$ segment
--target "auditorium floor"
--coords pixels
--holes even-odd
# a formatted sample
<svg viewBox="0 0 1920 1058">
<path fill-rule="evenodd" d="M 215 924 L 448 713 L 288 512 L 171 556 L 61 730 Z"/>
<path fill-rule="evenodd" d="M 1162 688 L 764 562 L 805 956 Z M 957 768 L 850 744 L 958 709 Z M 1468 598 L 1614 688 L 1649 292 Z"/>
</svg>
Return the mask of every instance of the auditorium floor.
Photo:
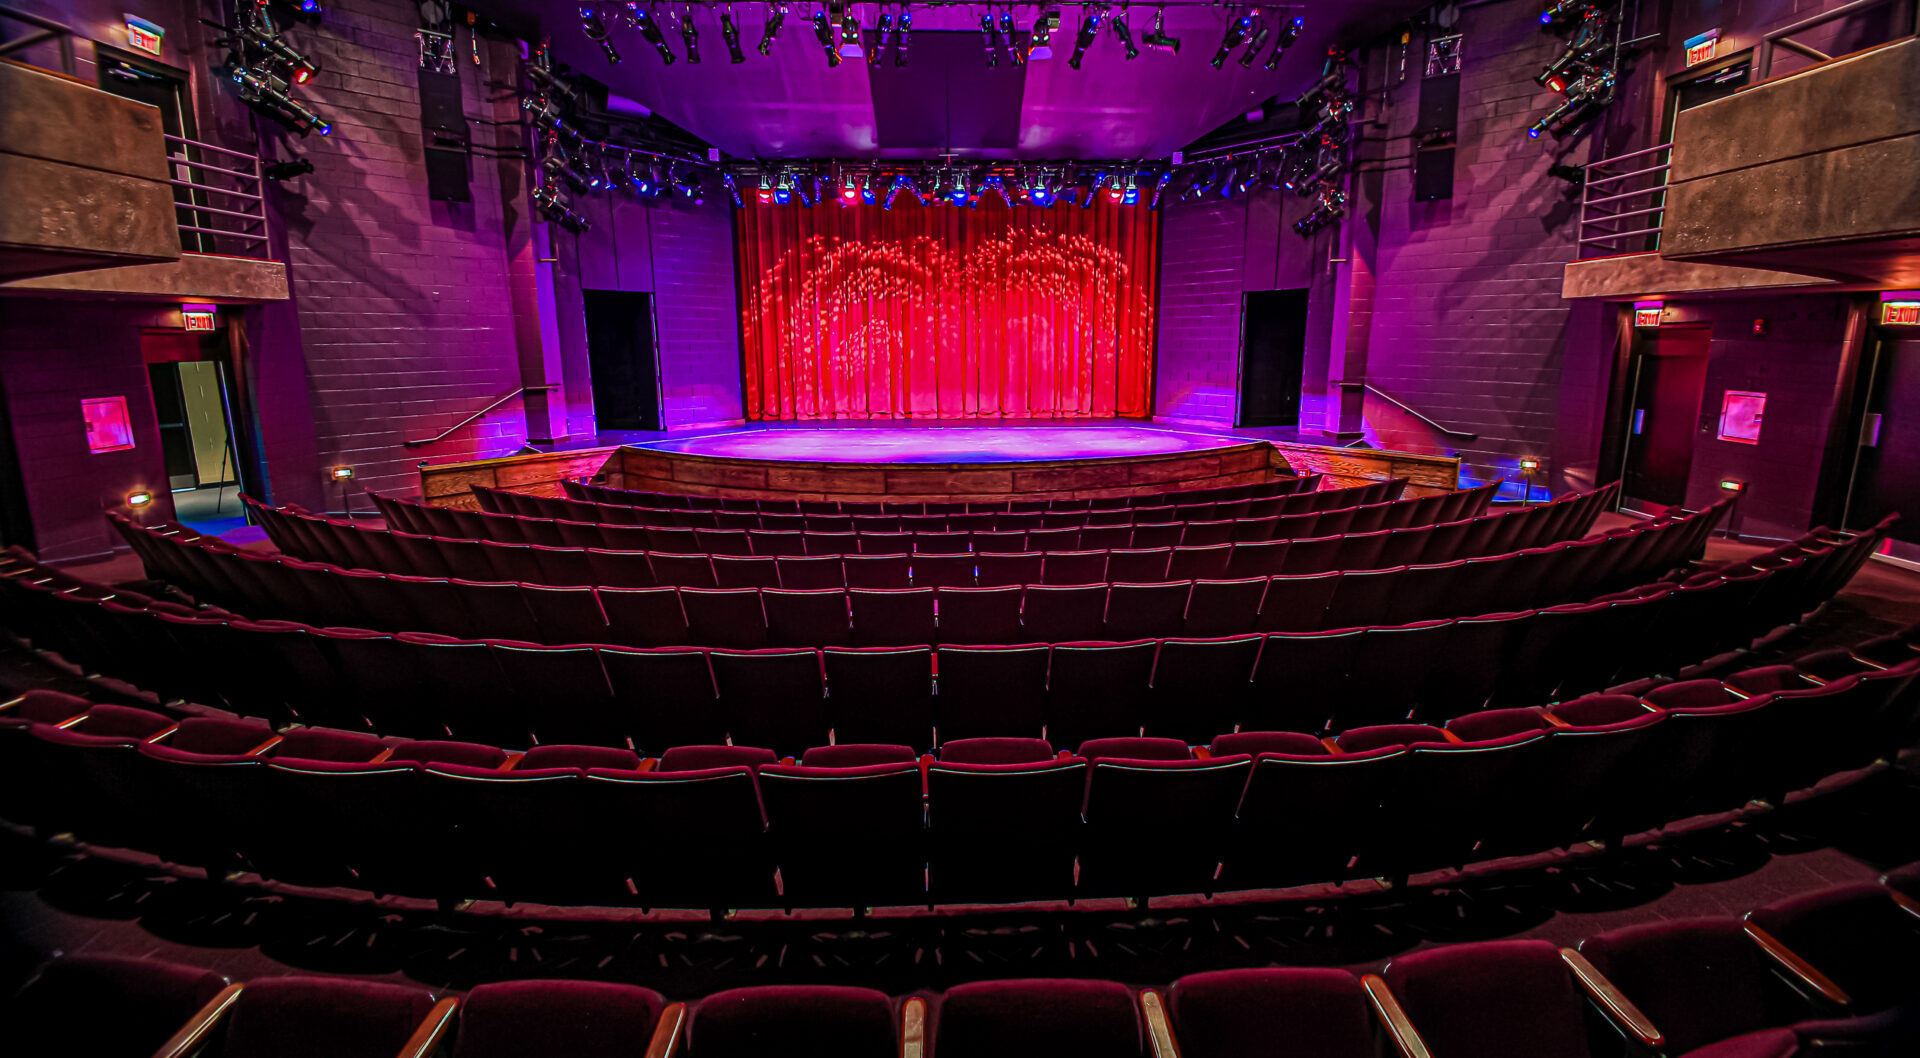
<svg viewBox="0 0 1920 1058">
<path fill-rule="evenodd" d="M 0 828 L 0 995 L 54 952 L 111 952 L 204 965 L 240 979 L 296 973 L 336 973 L 462 989 L 489 980 L 534 976 L 598 978 L 642 983 L 678 999 L 754 983 L 866 984 L 895 994 L 985 978 L 1043 976 L 1101 977 L 1146 984 L 1205 969 L 1276 964 L 1377 968 L 1394 955 L 1439 942 L 1534 936 L 1568 944 L 1602 930 L 1659 919 L 1738 913 L 1794 893 L 1875 877 L 1886 868 L 1920 858 L 1920 755 L 1910 750 L 1898 767 L 1834 780 L 1774 813 L 1760 810 L 1689 821 L 1612 859 L 1591 848 L 1473 866 L 1464 874 L 1427 874 L 1397 893 L 1367 881 L 1274 892 L 1156 901 L 1145 912 L 1111 900 L 934 915 L 922 909 L 885 909 L 860 922 L 841 912 L 753 912 L 716 926 L 700 914 L 487 908 L 488 914 L 445 917 L 416 902 L 344 899 L 210 885 L 144 864 L 76 857 Z M 1783 657 L 1859 639 L 1920 619 L 1920 574 L 1871 562 L 1813 624 L 1775 645 Z M 0 694 L 50 681 L 46 669 L 0 646 Z M 1715 540 L 1709 558 L 1729 558 L 1756 545 Z"/>
</svg>

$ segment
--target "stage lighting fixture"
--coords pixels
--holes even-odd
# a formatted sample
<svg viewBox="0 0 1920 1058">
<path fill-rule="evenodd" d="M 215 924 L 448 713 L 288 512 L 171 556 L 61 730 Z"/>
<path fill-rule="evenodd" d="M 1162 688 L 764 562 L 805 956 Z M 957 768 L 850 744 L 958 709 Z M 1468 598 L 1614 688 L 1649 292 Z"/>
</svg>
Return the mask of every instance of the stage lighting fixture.
<svg viewBox="0 0 1920 1058">
<path fill-rule="evenodd" d="M 898 174 L 889 188 L 885 197 L 882 202 L 883 210 L 891 210 L 896 199 L 902 190 L 908 186 L 909 178 L 903 174 Z"/>
<path fill-rule="evenodd" d="M 1088 11 L 1084 18 L 1077 37 L 1074 49 L 1068 60 L 1068 65 L 1075 70 L 1079 70 L 1087 50 L 1094 42 L 1097 37 L 1102 14 L 1097 8 Z"/>
<path fill-rule="evenodd" d="M 1147 48 L 1166 51 L 1177 54 L 1180 47 L 1180 39 L 1169 36 L 1165 33 L 1165 11 L 1162 7 L 1156 14 L 1155 21 L 1150 31 L 1141 38 L 1141 44 Z"/>
<path fill-rule="evenodd" d="M 999 61 L 999 56 L 1003 46 L 998 28 L 992 13 L 981 15 L 980 21 L 986 57 L 986 67 L 997 68 Z"/>
<path fill-rule="evenodd" d="M 310 159 L 302 157 L 295 158 L 270 164 L 263 171 L 263 176 L 268 180 L 278 182 L 295 178 L 314 172 L 314 165 Z"/>
<path fill-rule="evenodd" d="M 232 78 L 240 87 L 240 99 L 257 112 L 269 117 L 303 136 L 315 130 L 324 136 L 330 134 L 331 126 L 311 110 L 292 98 L 287 92 L 286 82 L 270 73 L 262 73 L 243 67 L 232 70 Z"/>
<path fill-rule="evenodd" d="M 862 58 L 865 54 L 861 38 L 861 27 L 851 4 L 845 9 L 840 25 L 840 38 L 839 53 L 846 58 Z"/>
<path fill-rule="evenodd" d="M 999 16 L 999 28 L 1011 65 L 1017 67 L 1025 65 L 1027 53 L 1018 47 L 1015 36 L 1014 19 L 1010 8 Z"/>
<path fill-rule="evenodd" d="M 1276 37 L 1275 46 L 1262 68 L 1266 70 L 1272 70 L 1276 68 L 1288 48 L 1296 42 L 1304 24 L 1304 17 L 1295 17 L 1283 24 Z"/>
<path fill-rule="evenodd" d="M 882 65 L 887 39 L 892 20 L 891 14 L 883 11 L 878 17 L 876 23 L 876 35 L 873 48 L 868 52 L 868 63 L 870 67 L 878 67 Z"/>
<path fill-rule="evenodd" d="M 580 6 L 578 12 L 581 29 L 588 39 L 599 45 L 609 66 L 621 64 L 622 59 L 611 39 L 608 29 L 594 7 Z M 643 12 L 640 17 L 647 17 Z"/>
<path fill-rule="evenodd" d="M 1301 236 L 1308 237 L 1333 224 L 1344 215 L 1347 199 L 1345 194 L 1337 189 L 1325 188 L 1321 192 L 1312 212 L 1294 223 L 1293 228 Z"/>
<path fill-rule="evenodd" d="M 822 46 L 829 68 L 837 67 L 842 62 L 834 39 L 835 31 L 827 13 L 823 11 L 816 11 L 812 18 L 812 22 L 817 42 Z"/>
<path fill-rule="evenodd" d="M 636 2 L 629 0 L 626 6 L 632 23 L 646 41 L 651 44 L 659 55 L 664 65 L 670 66 L 676 61 L 676 56 L 671 50 L 657 21 L 649 11 L 643 8 Z M 591 9 L 583 9 L 583 19 L 585 13 Z M 611 61 L 618 62 L 616 56 Z"/>
<path fill-rule="evenodd" d="M 778 174 L 777 183 L 774 190 L 774 200 L 779 204 L 786 204 L 791 200 L 794 182 L 791 173 L 783 170 Z"/>
<path fill-rule="evenodd" d="M 857 177 L 849 171 L 843 178 L 841 197 L 843 202 L 857 199 L 859 195 Z"/>
<path fill-rule="evenodd" d="M 1050 185 L 1049 179 L 1045 170 L 1037 170 L 1029 182 L 1028 193 L 1029 200 L 1032 204 L 1043 207 L 1050 207 L 1054 200 L 1054 193 Z"/>
<path fill-rule="evenodd" d="M 1057 11 L 1043 10 L 1035 20 L 1027 53 L 1029 60 L 1035 61 L 1052 59 L 1051 30 L 1059 25 L 1060 17 Z"/>
<path fill-rule="evenodd" d="M 572 211 L 563 193 L 551 183 L 544 183 L 533 191 L 531 197 L 536 207 L 547 221 L 557 224 L 566 230 L 576 235 L 584 234 L 591 226 L 587 219 Z"/>
<path fill-rule="evenodd" d="M 876 195 L 874 187 L 875 174 L 864 174 L 861 180 L 860 194 L 862 203 L 868 205 L 874 204 L 876 200 Z"/>
<path fill-rule="evenodd" d="M 1570 48 L 1547 66 L 1535 79 L 1537 83 L 1557 93 L 1564 93 L 1570 82 L 1577 80 L 1587 71 L 1587 65 L 1581 53 Z"/>
<path fill-rule="evenodd" d="M 697 171 L 690 167 L 677 166 L 670 163 L 668 169 L 668 180 L 681 196 L 690 200 L 697 204 L 703 204 L 704 199 Z"/>
<path fill-rule="evenodd" d="M 1162 172 L 1154 183 L 1153 191 L 1149 204 L 1149 209 L 1155 211 L 1161 210 L 1164 193 L 1172 180 L 1173 174 L 1170 169 Z"/>
<path fill-rule="evenodd" d="M 948 200 L 957 205 L 967 205 L 974 197 L 970 189 L 968 177 L 965 171 L 955 174 Z"/>
<path fill-rule="evenodd" d="M 757 51 L 764 56 L 770 55 L 771 49 L 779 31 L 782 27 L 788 10 L 786 4 L 770 4 L 763 26 L 763 34 L 757 45 Z"/>
<path fill-rule="evenodd" d="M 1221 69 L 1230 51 L 1246 40 L 1251 29 L 1253 18 L 1250 14 L 1230 19 L 1221 43 L 1210 63 L 1214 69 Z"/>
<path fill-rule="evenodd" d="M 1111 17 L 1110 24 L 1114 34 L 1123 46 L 1126 59 L 1131 60 L 1138 58 L 1140 51 L 1133 41 L 1127 17 L 1126 5 L 1123 3 L 1121 12 Z"/>
<path fill-rule="evenodd" d="M 728 193 L 733 205 L 737 209 L 744 208 L 744 203 L 733 174 L 722 172 L 722 182 Z"/>
<path fill-rule="evenodd" d="M 1528 128 L 1527 133 L 1530 138 L 1538 138 L 1542 132 L 1551 132 L 1557 140 L 1599 113 L 1611 98 L 1616 79 L 1611 72 L 1598 72 L 1584 76 L 1568 87 L 1565 98 L 1559 106 Z"/>
<path fill-rule="evenodd" d="M 567 80 L 554 72 L 541 63 L 537 61 L 528 64 L 527 71 L 529 78 L 540 92 L 546 95 L 572 102 L 577 98 L 578 90 Z"/>
<path fill-rule="evenodd" d="M 698 51 L 698 29 L 693 17 L 692 7 L 678 16 L 681 36 L 686 54 L 686 58 L 689 64 L 697 64 L 701 61 Z"/>
<path fill-rule="evenodd" d="M 1122 197 L 1123 204 L 1132 206 L 1138 204 L 1140 192 L 1137 181 L 1137 174 L 1128 174 Z"/>
<path fill-rule="evenodd" d="M 1248 42 L 1247 48 L 1238 61 L 1243 69 L 1250 69 L 1254 60 L 1263 47 L 1270 34 L 1270 29 L 1263 20 L 1257 22 Z"/>
<path fill-rule="evenodd" d="M 897 68 L 906 66 L 912 21 L 912 13 L 903 5 L 898 17 L 890 43 L 890 47 L 894 55 L 894 64 Z"/>
<path fill-rule="evenodd" d="M 724 10 L 719 13 L 719 19 L 723 40 L 729 53 L 729 64 L 743 64 L 746 60 L 741 48 L 739 29 L 730 12 Z"/>
<path fill-rule="evenodd" d="M 1235 183 L 1237 190 L 1243 193 L 1249 192 L 1261 183 L 1261 173 L 1258 158 L 1243 171 Z"/>
</svg>

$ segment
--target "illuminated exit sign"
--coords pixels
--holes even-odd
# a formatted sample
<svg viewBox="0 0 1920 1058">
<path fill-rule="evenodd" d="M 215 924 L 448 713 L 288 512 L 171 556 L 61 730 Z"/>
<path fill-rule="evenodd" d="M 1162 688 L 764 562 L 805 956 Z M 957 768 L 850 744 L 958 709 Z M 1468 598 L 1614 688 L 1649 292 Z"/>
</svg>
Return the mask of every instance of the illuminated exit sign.
<svg viewBox="0 0 1920 1058">
<path fill-rule="evenodd" d="M 216 305 L 201 303 L 186 303 L 181 306 L 181 312 L 184 330 L 191 332 L 213 332 L 216 328 Z"/>
<path fill-rule="evenodd" d="M 157 57 L 162 54 L 162 45 L 165 32 L 164 28 L 155 23 L 131 14 L 125 14 L 125 22 L 129 46 L 135 50 Z"/>
<path fill-rule="evenodd" d="M 1685 40 L 1685 64 L 1689 68 L 1711 60 L 1716 57 L 1719 29 L 1715 28 Z"/>
<path fill-rule="evenodd" d="M 1882 317 L 1880 322 L 1884 325 L 1920 325 L 1920 300 L 1890 300 L 1882 303 Z"/>
<path fill-rule="evenodd" d="M 1636 327 L 1647 328 L 1660 326 L 1664 308 L 1663 302 L 1657 301 L 1639 301 L 1634 304 L 1634 322 Z"/>
</svg>

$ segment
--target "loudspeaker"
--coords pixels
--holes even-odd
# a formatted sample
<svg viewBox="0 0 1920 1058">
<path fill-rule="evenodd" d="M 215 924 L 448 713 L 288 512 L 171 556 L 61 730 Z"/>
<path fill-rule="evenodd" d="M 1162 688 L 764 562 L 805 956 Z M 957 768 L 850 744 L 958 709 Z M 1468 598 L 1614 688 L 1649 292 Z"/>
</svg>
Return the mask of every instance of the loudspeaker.
<svg viewBox="0 0 1920 1058">
<path fill-rule="evenodd" d="M 1452 198 L 1453 191 L 1455 149 L 1449 146 L 1434 148 L 1424 148 L 1417 150 L 1414 159 L 1414 194 L 1417 201 L 1429 201 Z"/>
</svg>

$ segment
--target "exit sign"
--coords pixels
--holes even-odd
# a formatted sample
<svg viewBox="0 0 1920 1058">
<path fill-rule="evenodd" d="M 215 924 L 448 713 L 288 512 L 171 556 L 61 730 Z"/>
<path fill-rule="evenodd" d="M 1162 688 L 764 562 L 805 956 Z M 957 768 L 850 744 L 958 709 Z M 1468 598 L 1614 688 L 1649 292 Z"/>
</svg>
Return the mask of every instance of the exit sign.
<svg viewBox="0 0 1920 1058">
<path fill-rule="evenodd" d="M 1642 301 L 1634 303 L 1634 323 L 1636 327 L 1647 328 L 1660 326 L 1664 310 L 1664 303 L 1659 301 Z"/>
<path fill-rule="evenodd" d="M 1882 303 L 1883 309 L 1881 323 L 1885 325 L 1920 325 L 1920 301 L 1887 301 Z"/>
<path fill-rule="evenodd" d="M 1711 60 L 1716 56 L 1719 30 L 1715 28 L 1685 40 L 1685 64 L 1689 68 Z"/>
<path fill-rule="evenodd" d="M 157 24 L 130 14 L 125 14 L 125 22 L 129 46 L 134 49 L 156 57 L 162 55 L 162 46 L 165 30 Z"/>
</svg>

